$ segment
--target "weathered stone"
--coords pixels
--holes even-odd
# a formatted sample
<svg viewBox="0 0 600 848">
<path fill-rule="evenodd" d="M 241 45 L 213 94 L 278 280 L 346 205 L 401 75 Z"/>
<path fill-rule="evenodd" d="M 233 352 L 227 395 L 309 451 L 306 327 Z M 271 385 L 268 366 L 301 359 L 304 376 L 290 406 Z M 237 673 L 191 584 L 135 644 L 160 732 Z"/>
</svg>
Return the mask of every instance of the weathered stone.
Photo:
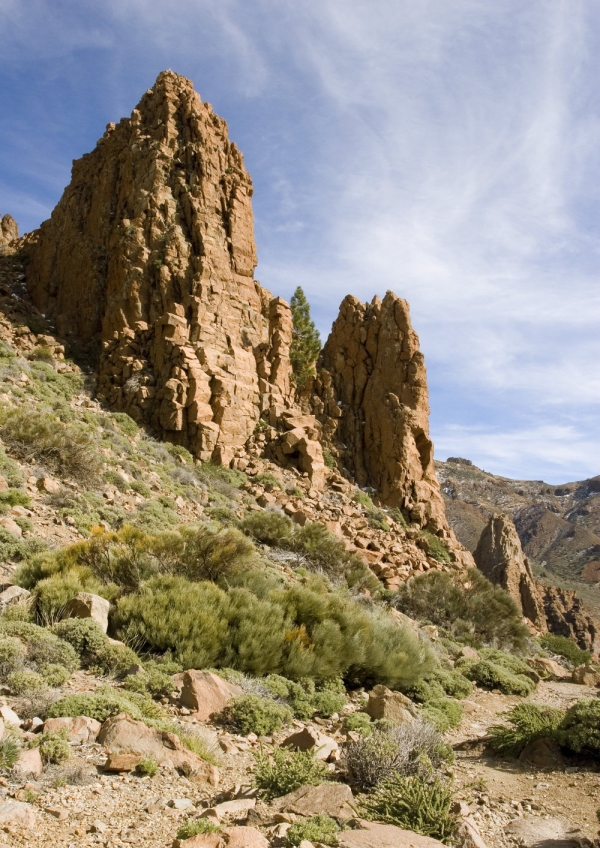
<svg viewBox="0 0 600 848">
<path fill-rule="evenodd" d="M 521 543 L 514 524 L 508 516 L 503 514 L 497 514 L 492 516 L 482 534 L 474 554 L 475 561 L 479 569 L 490 582 L 500 586 L 511 596 L 525 617 L 540 630 L 545 631 L 547 626 L 542 596 L 534 579 L 529 563 L 522 550 Z"/>
<path fill-rule="evenodd" d="M 26 830 L 34 829 L 36 825 L 36 815 L 34 809 L 29 804 L 13 800 L 0 802 L 0 829 L 6 826 L 15 825 Z"/>
<path fill-rule="evenodd" d="M 600 673 L 590 666 L 580 666 L 572 671 L 572 681 L 577 684 L 592 687 L 596 687 L 600 686 Z"/>
<path fill-rule="evenodd" d="M 338 836 L 338 848 L 443 848 L 443 844 L 435 839 L 417 834 L 394 826 L 360 820 L 359 829 L 342 831 Z"/>
<path fill-rule="evenodd" d="M 544 819 L 526 813 L 524 816 L 509 823 L 504 829 L 505 833 L 512 837 L 515 843 L 526 848 L 555 848 L 581 848 L 582 844 L 589 844 L 579 829 L 565 821 L 553 818 Z"/>
<path fill-rule="evenodd" d="M 224 817 L 230 815 L 238 816 L 254 808 L 256 804 L 256 798 L 241 798 L 223 802 L 212 807 L 205 811 L 204 817 L 209 816 L 213 816 L 220 820 Z"/>
<path fill-rule="evenodd" d="M 352 805 L 354 804 L 354 797 L 349 785 L 329 783 L 316 786 L 304 786 L 273 801 L 271 805 L 276 811 L 288 812 L 304 816 L 310 816 L 322 813 L 335 817 L 344 818 L 350 818 L 355 815 Z"/>
<path fill-rule="evenodd" d="M 143 758 L 141 752 L 125 753 L 115 753 L 109 752 L 104 767 L 105 771 L 114 772 L 130 772 L 135 770 Z"/>
<path fill-rule="evenodd" d="M 258 830 L 252 827 L 238 826 L 232 826 L 212 834 L 200 834 L 184 840 L 176 839 L 173 843 L 173 848 L 268 848 L 269 842 Z"/>
<path fill-rule="evenodd" d="M 40 477 L 36 482 L 38 489 L 49 494 L 53 494 L 58 493 L 61 489 L 61 484 L 51 478 L 47 477 Z"/>
<path fill-rule="evenodd" d="M 556 661 L 545 657 L 531 657 L 527 661 L 531 668 L 543 677 L 550 677 L 558 680 L 570 678 L 571 673 Z"/>
<path fill-rule="evenodd" d="M 66 604 L 65 611 L 65 617 L 84 618 L 90 618 L 98 623 L 102 629 L 105 634 L 108 628 L 108 616 L 110 608 L 110 603 L 105 599 L 97 595 L 86 592 L 81 592 Z"/>
<path fill-rule="evenodd" d="M 180 703 L 194 713 L 195 717 L 202 721 L 208 721 L 212 715 L 219 713 L 224 709 L 233 698 L 243 694 L 243 690 L 237 685 L 229 683 L 219 676 L 213 673 L 205 671 L 188 670 L 183 673 Z"/>
<path fill-rule="evenodd" d="M 400 692 L 395 692 L 380 684 L 375 686 L 369 694 L 369 698 L 365 710 L 372 719 L 386 719 L 400 724 L 413 723 L 416 712 L 416 708 L 412 701 Z"/>
<path fill-rule="evenodd" d="M 34 777 L 39 777 L 42 773 L 43 769 L 43 765 L 39 748 L 26 749 L 21 751 L 18 759 L 12 770 L 21 776 L 30 775 Z"/>
<path fill-rule="evenodd" d="M 23 532 L 20 526 L 9 516 L 3 516 L 0 520 L 0 527 L 17 537 L 20 538 L 23 536 Z"/>
<path fill-rule="evenodd" d="M 16 222 L 10 214 L 5 214 L 0 220 L 0 252 L 5 248 L 9 246 L 11 242 L 19 238 L 18 227 Z"/>
<path fill-rule="evenodd" d="M 487 845 L 482 836 L 475 822 L 471 816 L 466 816 L 460 820 L 455 835 L 456 845 L 460 848 L 487 848 Z"/>
<path fill-rule="evenodd" d="M 15 711 L 11 709 L 8 705 L 2 704 L 0 707 L 0 716 L 4 723 L 17 727 L 19 727 L 21 723 L 21 720 Z"/>
<path fill-rule="evenodd" d="M 0 594 L 0 609 L 10 605 L 14 605 L 27 602 L 31 596 L 31 593 L 26 589 L 16 585 L 14 586 L 10 586 L 2 591 Z"/>
<path fill-rule="evenodd" d="M 519 755 L 519 761 L 541 768 L 555 768 L 563 766 L 564 762 L 559 745 L 555 741 L 550 738 L 543 737 L 532 741 L 526 745 Z"/>
<path fill-rule="evenodd" d="M 101 723 L 94 719 L 86 716 L 79 716 L 75 717 L 63 717 L 46 719 L 44 723 L 44 732 L 59 732 L 63 730 L 68 732 L 68 741 L 79 744 L 83 744 L 95 742 L 101 729 Z"/>
<path fill-rule="evenodd" d="M 314 754 L 315 758 L 325 761 L 329 759 L 333 752 L 337 752 L 340 748 L 335 740 L 313 728 L 309 727 L 304 728 L 290 735 L 281 743 L 283 747 L 290 747 L 302 751 L 314 750 Z"/>
<path fill-rule="evenodd" d="M 103 722 L 97 741 L 112 755 L 123 754 L 137 754 L 141 758 L 153 758 L 158 764 L 184 770 L 198 779 L 203 779 L 215 786 L 218 782 L 218 770 L 193 753 L 184 748 L 178 736 L 172 733 L 151 728 L 141 722 L 131 719 L 127 714 L 121 713 Z"/>
<path fill-rule="evenodd" d="M 600 632 L 598 625 L 594 618 L 586 612 L 580 599 L 573 591 L 552 586 L 543 585 L 543 600 L 548 629 L 552 633 L 570 638 L 578 644 L 583 650 L 594 650 L 597 638 Z"/>
</svg>

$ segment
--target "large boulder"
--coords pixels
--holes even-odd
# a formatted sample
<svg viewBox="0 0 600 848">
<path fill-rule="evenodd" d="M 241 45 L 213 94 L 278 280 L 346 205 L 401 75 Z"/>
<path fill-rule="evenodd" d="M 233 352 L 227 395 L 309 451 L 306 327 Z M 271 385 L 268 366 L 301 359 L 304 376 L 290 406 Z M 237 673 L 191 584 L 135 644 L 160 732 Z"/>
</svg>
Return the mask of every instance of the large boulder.
<svg viewBox="0 0 600 848">
<path fill-rule="evenodd" d="M 193 712 L 196 718 L 201 721 L 207 721 L 215 714 L 222 712 L 233 698 L 243 694 L 243 690 L 237 685 L 229 683 L 218 675 L 207 671 L 189 670 L 183 673 L 181 680 L 182 685 L 180 699 L 180 704 Z"/>
<path fill-rule="evenodd" d="M 372 719 L 386 719 L 401 724 L 409 724 L 413 723 L 416 712 L 415 706 L 411 700 L 401 693 L 390 690 L 382 684 L 377 684 L 369 694 L 368 702 L 365 710 Z"/>
<path fill-rule="evenodd" d="M 14 585 L 10 585 L 0 592 L 0 609 L 10 606 L 27 602 L 31 596 L 31 594 L 27 589 Z"/>
<path fill-rule="evenodd" d="M 36 815 L 34 810 L 30 804 L 11 800 L 0 802 L 0 828 L 4 828 L 11 825 L 20 827 L 26 830 L 30 830 L 36 827 Z"/>
<path fill-rule="evenodd" d="M 582 665 L 573 670 L 572 675 L 572 681 L 576 684 L 592 687 L 596 687 L 600 686 L 600 673 L 595 669 L 589 666 Z"/>
<path fill-rule="evenodd" d="M 22 777 L 30 776 L 38 778 L 42 773 L 43 769 L 43 765 L 39 748 L 35 747 L 30 749 L 25 749 L 20 752 L 19 757 L 13 768 L 14 773 Z"/>
<path fill-rule="evenodd" d="M 288 747 L 303 751 L 313 750 L 315 758 L 325 761 L 335 752 L 339 751 L 339 747 L 336 741 L 330 737 L 311 727 L 305 727 L 287 737 L 282 743 L 282 747 Z"/>
<path fill-rule="evenodd" d="M 149 727 L 142 722 L 134 720 L 124 712 L 106 720 L 101 727 L 97 740 L 110 754 L 117 755 L 125 754 L 136 755 L 141 758 L 152 758 L 160 765 L 183 770 L 197 779 L 204 780 L 213 785 L 218 784 L 218 770 L 195 754 L 185 748 L 176 734 Z"/>
<path fill-rule="evenodd" d="M 102 726 L 101 723 L 94 719 L 86 716 L 79 716 L 75 717 L 62 717 L 46 719 L 44 723 L 44 732 L 60 732 L 66 729 L 69 742 L 80 744 L 92 743 L 96 741 Z"/>
<path fill-rule="evenodd" d="M 66 604 L 65 611 L 65 617 L 79 618 L 83 619 L 90 618 L 98 623 L 102 629 L 105 634 L 108 628 L 108 618 L 110 607 L 109 602 L 105 599 L 92 593 L 84 592 L 80 592 Z"/>
<path fill-rule="evenodd" d="M 303 816 L 310 816 L 322 813 L 337 818 L 352 818 L 355 814 L 353 807 L 355 802 L 352 790 L 346 784 L 330 783 L 326 783 L 315 786 L 304 786 L 273 801 L 271 805 L 275 810 Z"/>
<path fill-rule="evenodd" d="M 338 848 L 444 848 L 443 843 L 435 839 L 421 835 L 390 825 L 360 820 L 358 829 L 342 831 L 338 836 Z"/>
</svg>

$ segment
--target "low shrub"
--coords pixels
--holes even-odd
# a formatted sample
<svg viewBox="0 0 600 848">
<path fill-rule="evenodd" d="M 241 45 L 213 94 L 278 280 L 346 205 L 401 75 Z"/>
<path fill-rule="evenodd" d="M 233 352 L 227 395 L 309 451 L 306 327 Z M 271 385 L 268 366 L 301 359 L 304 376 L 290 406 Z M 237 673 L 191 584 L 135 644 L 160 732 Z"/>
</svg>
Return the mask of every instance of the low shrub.
<svg viewBox="0 0 600 848">
<path fill-rule="evenodd" d="M 143 776 L 147 776 L 151 777 L 155 776 L 158 772 L 159 768 L 157 763 L 154 759 L 150 758 L 143 758 L 138 764 L 136 768 L 136 772 Z"/>
<path fill-rule="evenodd" d="M 451 562 L 450 552 L 446 546 L 439 537 L 426 530 L 422 530 L 420 534 L 420 541 L 428 554 L 433 558 L 440 562 L 445 563 Z"/>
<path fill-rule="evenodd" d="M 137 435 L 139 428 L 137 424 L 130 416 L 125 413 L 110 413 L 110 420 L 115 423 L 121 432 L 129 437 L 133 437 Z"/>
<path fill-rule="evenodd" d="M 5 679 L 12 673 L 21 670 L 24 664 L 26 653 L 25 646 L 17 639 L 13 637 L 0 638 L 0 678 Z"/>
<path fill-rule="evenodd" d="M 173 572 L 195 582 L 206 580 L 216 582 L 252 565 L 251 561 L 254 553 L 254 546 L 240 531 L 233 527 L 219 528 L 205 526 L 184 526 L 179 529 L 180 544 L 176 559 L 171 567 Z"/>
<path fill-rule="evenodd" d="M 148 485 L 144 482 L 140 480 L 135 480 L 130 483 L 130 489 L 141 496 L 147 499 L 151 497 L 152 491 Z"/>
<path fill-rule="evenodd" d="M 112 485 L 120 491 L 122 492 L 126 492 L 130 489 L 130 485 L 121 474 L 114 470 L 110 469 L 103 473 L 103 480 L 107 483 Z"/>
<path fill-rule="evenodd" d="M 507 723 L 492 725 L 488 730 L 492 750 L 503 756 L 517 757 L 529 743 L 543 737 L 555 738 L 559 726 L 565 714 L 559 710 L 530 703 L 521 703 L 505 714 Z"/>
<path fill-rule="evenodd" d="M 95 479 L 100 469 L 101 459 L 94 442 L 83 426 L 76 424 L 66 424 L 48 414 L 22 407 L 8 413 L 0 426 L 0 434 L 15 456 L 26 463 L 39 463 L 54 472 L 63 476 L 69 476 L 82 482 L 89 482 Z"/>
<path fill-rule="evenodd" d="M 39 672 L 43 679 L 46 685 L 55 688 L 60 687 L 70 679 L 71 673 L 68 669 L 61 665 L 56 663 L 48 663 L 39 665 Z"/>
<path fill-rule="evenodd" d="M 257 695 L 247 694 L 233 699 L 226 712 L 227 719 L 244 735 L 254 733 L 258 736 L 266 736 L 278 730 L 284 725 L 291 723 L 293 716 L 292 711 L 285 705 L 279 704 L 268 698 L 263 698 Z"/>
<path fill-rule="evenodd" d="M 286 838 L 289 846 L 298 846 L 304 841 L 326 845 L 333 846 L 337 844 L 337 835 L 340 831 L 340 827 L 334 819 L 327 815 L 323 814 L 319 814 L 296 822 L 287 831 Z"/>
<path fill-rule="evenodd" d="M 317 785 L 326 781 L 329 775 L 327 765 L 321 761 L 315 759 L 311 751 L 293 751 L 276 748 L 270 758 L 261 751 L 254 754 L 256 762 L 254 774 L 254 784 L 258 789 L 262 797 L 267 801 L 286 794 L 304 785 Z"/>
<path fill-rule="evenodd" d="M 407 775 L 419 773 L 425 768 L 437 767 L 449 757 L 448 747 L 444 744 L 439 732 L 428 721 L 418 720 L 411 725 L 391 726 L 374 723 L 369 735 L 361 734 L 358 739 L 348 739 L 343 745 L 343 760 L 351 781 L 362 790 L 368 790 L 394 774 Z"/>
<path fill-rule="evenodd" d="M 24 507 L 28 507 L 30 503 L 30 498 L 23 490 L 16 488 L 9 488 L 9 489 L 0 493 L 0 505 L 5 505 L 8 507 L 19 505 Z"/>
<path fill-rule="evenodd" d="M 177 838 L 181 840 L 189 839 L 200 834 L 207 834 L 216 833 L 222 828 L 207 818 L 201 818 L 197 819 L 189 819 L 177 829 Z"/>
<path fill-rule="evenodd" d="M 533 692 L 536 687 L 536 675 L 522 659 L 499 650 L 491 649 L 483 649 L 480 660 L 468 659 L 459 659 L 454 667 L 470 680 L 476 683 L 483 688 L 492 689 L 496 688 L 505 694 L 512 694 L 525 697 Z"/>
<path fill-rule="evenodd" d="M 13 768 L 19 757 L 21 749 L 18 741 L 16 737 L 9 733 L 5 733 L 4 737 L 0 741 L 0 770 L 8 770 Z"/>
<path fill-rule="evenodd" d="M 455 640 L 479 647 L 487 644 L 515 651 L 524 650 L 529 636 L 528 628 L 523 624 L 521 614 L 512 598 L 501 588 L 492 584 L 476 569 L 471 569 L 465 574 L 431 571 L 413 578 L 401 586 L 392 601 L 395 607 L 410 616 L 422 621 L 427 620 L 445 629 Z"/>
<path fill-rule="evenodd" d="M 61 665 L 71 672 L 75 671 L 79 666 L 78 656 L 72 646 L 48 630 L 30 622 L 20 621 L 11 621 L 3 620 L 0 624 L 0 631 L 9 636 L 17 637 L 26 644 L 26 660 L 36 668 L 43 665 L 52 664 Z"/>
<path fill-rule="evenodd" d="M 128 691 L 142 692 L 147 692 L 154 697 L 170 696 L 174 689 L 174 685 L 171 675 L 161 668 L 156 664 L 150 662 L 146 664 L 142 671 L 132 674 L 127 675 L 122 685 Z"/>
<path fill-rule="evenodd" d="M 370 735 L 373 729 L 373 725 L 369 716 L 366 712 L 357 711 L 345 717 L 343 723 L 344 729 L 346 732 L 351 731 L 357 732 L 363 735 Z"/>
<path fill-rule="evenodd" d="M 240 523 L 240 529 L 247 535 L 259 542 L 270 546 L 287 547 L 290 543 L 293 536 L 294 526 L 288 517 L 278 512 L 272 511 L 250 511 Z"/>
<path fill-rule="evenodd" d="M 7 678 L 7 682 L 13 694 L 20 696 L 26 695 L 37 691 L 44 688 L 46 684 L 42 676 L 36 672 L 26 669 L 11 673 Z"/>
<path fill-rule="evenodd" d="M 547 651 L 560 656 L 568 660 L 573 666 L 588 665 L 591 660 L 591 652 L 581 649 L 570 639 L 566 637 L 548 633 L 541 636 L 539 640 L 541 646 Z"/>
<path fill-rule="evenodd" d="M 409 697 L 419 703 L 424 703 L 447 696 L 461 699 L 469 696 L 473 690 L 473 683 L 459 671 L 452 669 L 438 668 L 424 679 L 419 681 L 414 685 L 403 690 Z"/>
<path fill-rule="evenodd" d="M 326 718 L 340 711 L 344 706 L 347 700 L 346 695 L 330 690 L 325 689 L 314 693 L 312 697 L 312 705 L 316 713 Z"/>
<path fill-rule="evenodd" d="M 388 823 L 426 836 L 445 841 L 451 838 L 456 829 L 457 819 L 450 811 L 452 795 L 450 786 L 437 778 L 432 780 L 417 775 L 407 776 L 394 774 L 387 778 L 368 796 L 364 799 L 361 806 L 365 818 Z"/>
<path fill-rule="evenodd" d="M 447 698 L 430 699 L 423 707 L 421 712 L 425 719 L 431 723 L 436 729 L 442 733 L 459 725 L 463 716 L 463 709 L 458 700 Z"/>
<path fill-rule="evenodd" d="M 39 748 L 42 760 L 46 763 L 60 764 L 70 757 L 70 749 L 67 730 L 61 730 L 57 732 L 45 732 L 35 740 L 36 744 Z"/>
<path fill-rule="evenodd" d="M 263 472 L 254 476 L 253 481 L 256 484 L 263 487 L 269 492 L 278 489 L 282 488 L 280 480 L 271 472 Z"/>
<path fill-rule="evenodd" d="M 133 719 L 141 721 L 159 720 L 165 717 L 161 708 L 154 702 L 147 698 L 137 696 L 133 693 L 126 693 L 104 686 L 92 693 L 69 694 L 52 704 L 47 711 L 48 718 L 86 716 L 101 722 L 122 712 L 127 712 Z"/>
<path fill-rule="evenodd" d="M 10 488 L 20 488 L 23 484 L 23 479 L 20 468 L 17 462 L 7 456 L 3 448 L 0 447 L 0 473 L 5 479 Z"/>
<path fill-rule="evenodd" d="M 72 645 L 79 657 L 84 668 L 97 661 L 98 657 L 106 647 L 108 641 L 104 632 L 98 623 L 92 619 L 66 618 L 54 625 L 53 632 L 59 637 Z"/>
<path fill-rule="evenodd" d="M 176 733 L 184 746 L 204 760 L 214 765 L 219 765 L 219 748 L 217 743 L 214 738 L 207 732 L 198 727 L 185 726 L 177 725 L 170 728 L 172 732 Z"/>
<path fill-rule="evenodd" d="M 561 723 L 556 732 L 556 738 L 562 746 L 576 753 L 584 752 L 600 758 L 600 700 L 582 700 L 568 708 Z"/>
</svg>

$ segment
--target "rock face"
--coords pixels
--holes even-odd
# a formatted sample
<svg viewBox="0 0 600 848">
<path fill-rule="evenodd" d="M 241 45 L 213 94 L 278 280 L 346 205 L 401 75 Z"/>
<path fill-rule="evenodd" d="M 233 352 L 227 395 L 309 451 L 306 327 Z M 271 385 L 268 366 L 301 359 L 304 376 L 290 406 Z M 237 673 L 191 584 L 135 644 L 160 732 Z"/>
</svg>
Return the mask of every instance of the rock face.
<svg viewBox="0 0 600 848">
<path fill-rule="evenodd" d="M 350 295 L 344 300 L 318 364 L 319 372 L 316 388 L 318 398 L 312 404 L 323 427 L 324 438 L 331 443 L 343 466 L 361 487 L 373 486 L 387 505 L 401 507 L 414 522 L 435 532 L 447 529 L 443 504 L 433 464 L 433 446 L 429 436 L 429 408 L 425 365 L 418 338 L 411 325 L 408 303 L 389 291 L 383 300 L 377 297 L 367 306 Z"/>
<path fill-rule="evenodd" d="M 38 308 L 54 318 L 59 332 L 97 345 L 98 395 L 114 409 L 123 410 L 172 441 L 188 446 L 197 457 L 228 464 L 252 436 L 261 414 L 274 426 L 282 412 L 294 408 L 289 350 L 293 325 L 289 305 L 262 288 L 253 278 L 256 261 L 251 200 L 253 189 L 240 152 L 228 137 L 227 126 L 197 94 L 189 80 L 165 70 L 128 118 L 109 126 L 93 151 L 74 163 L 72 181 L 51 217 L 29 242 L 28 287 Z M 302 445 L 287 455 L 309 473 L 324 470 L 320 445 L 315 443 L 308 456 Z"/>
<path fill-rule="evenodd" d="M 93 620 L 100 626 L 105 634 L 108 629 L 108 619 L 110 607 L 110 603 L 105 599 L 95 594 L 84 592 L 80 592 L 77 596 L 70 600 L 65 607 L 65 613 L 66 617 L 80 618 L 84 619 L 89 618 Z"/>
<path fill-rule="evenodd" d="M 482 534 L 474 555 L 476 565 L 491 582 L 501 586 L 511 595 L 525 616 L 538 630 L 547 631 L 573 639 L 584 649 L 593 649 L 598 635 L 596 623 L 582 608 L 581 602 L 574 592 L 549 586 L 535 580 L 527 559 L 523 553 L 519 537 L 512 521 L 505 514 L 497 514 L 492 516 Z"/>
<path fill-rule="evenodd" d="M 18 227 L 16 222 L 11 215 L 7 214 L 0 218 L 0 253 L 2 253 L 4 248 L 8 247 L 12 241 L 17 240 L 19 236 Z"/>
<path fill-rule="evenodd" d="M 491 517 L 481 536 L 474 554 L 475 561 L 479 569 L 490 582 L 500 586 L 508 592 L 529 621 L 540 630 L 546 630 L 546 621 L 541 594 L 536 584 L 527 559 L 523 553 L 516 529 L 509 517 L 503 514 L 498 514 Z"/>
</svg>

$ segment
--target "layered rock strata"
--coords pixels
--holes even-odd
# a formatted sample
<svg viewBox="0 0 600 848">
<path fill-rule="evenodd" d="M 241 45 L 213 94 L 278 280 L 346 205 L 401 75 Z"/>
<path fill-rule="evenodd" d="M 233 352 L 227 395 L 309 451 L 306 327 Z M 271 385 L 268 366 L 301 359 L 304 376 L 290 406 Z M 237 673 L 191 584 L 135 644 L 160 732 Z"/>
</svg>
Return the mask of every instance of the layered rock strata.
<svg viewBox="0 0 600 848">
<path fill-rule="evenodd" d="M 285 455 L 304 472 L 325 479 L 321 448 L 308 433 L 315 421 L 295 422 L 289 353 L 293 322 L 288 304 L 263 289 L 253 277 L 256 260 L 251 202 L 253 189 L 240 152 L 228 137 L 227 126 L 197 94 L 190 81 L 169 71 L 162 73 L 131 114 L 116 125 L 110 123 L 93 152 L 74 162 L 71 182 L 51 217 L 29 241 L 28 287 L 38 308 L 55 320 L 59 334 L 101 344 L 96 360 L 98 396 L 114 409 L 123 410 L 172 441 L 188 446 L 197 457 L 228 464 L 244 447 L 262 415 L 275 425 L 286 410 L 298 437 Z"/>
<path fill-rule="evenodd" d="M 585 612 L 579 599 L 574 592 L 546 585 L 535 580 L 527 558 L 523 552 L 518 534 L 512 520 L 506 514 L 496 514 L 491 517 L 482 534 L 474 555 L 477 566 L 490 581 L 506 590 L 515 601 L 525 617 L 537 631 L 543 632 L 547 631 L 573 639 L 584 649 L 594 649 L 598 633 L 597 625 L 593 618 Z"/>
</svg>

